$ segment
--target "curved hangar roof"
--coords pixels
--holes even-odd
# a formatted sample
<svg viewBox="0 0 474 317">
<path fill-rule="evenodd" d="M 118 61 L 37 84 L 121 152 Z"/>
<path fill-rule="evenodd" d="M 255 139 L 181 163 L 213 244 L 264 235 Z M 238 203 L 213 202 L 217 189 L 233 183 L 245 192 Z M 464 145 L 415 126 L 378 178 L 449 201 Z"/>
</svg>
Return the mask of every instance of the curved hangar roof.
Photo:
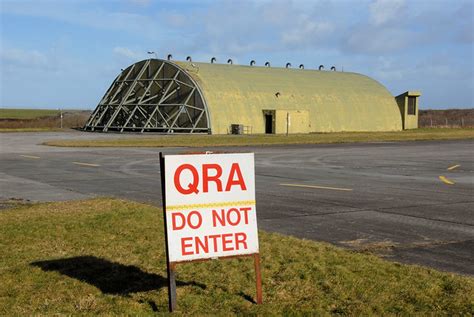
<svg viewBox="0 0 474 317">
<path fill-rule="evenodd" d="M 138 62 L 125 69 L 114 81 L 87 122 L 85 129 L 105 131 L 112 130 L 126 131 L 189 132 L 206 132 L 214 134 L 229 134 L 232 124 L 241 124 L 254 133 L 276 133 L 355 131 L 390 131 L 403 129 L 400 111 L 394 98 L 383 85 L 366 76 L 354 73 L 283 68 L 277 68 L 208 63 L 178 62 L 153 59 Z"/>
</svg>

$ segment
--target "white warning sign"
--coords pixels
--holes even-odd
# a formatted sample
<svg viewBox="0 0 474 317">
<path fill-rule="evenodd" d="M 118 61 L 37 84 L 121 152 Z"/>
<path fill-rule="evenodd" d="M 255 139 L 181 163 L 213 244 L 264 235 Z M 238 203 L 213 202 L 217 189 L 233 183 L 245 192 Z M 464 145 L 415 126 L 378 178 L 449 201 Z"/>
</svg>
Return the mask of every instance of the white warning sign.
<svg viewBox="0 0 474 317">
<path fill-rule="evenodd" d="M 258 240 L 255 193 L 254 153 L 240 153 L 233 154 L 165 155 L 165 186 L 166 216 L 169 258 L 169 262 L 178 262 L 258 253 Z"/>
</svg>

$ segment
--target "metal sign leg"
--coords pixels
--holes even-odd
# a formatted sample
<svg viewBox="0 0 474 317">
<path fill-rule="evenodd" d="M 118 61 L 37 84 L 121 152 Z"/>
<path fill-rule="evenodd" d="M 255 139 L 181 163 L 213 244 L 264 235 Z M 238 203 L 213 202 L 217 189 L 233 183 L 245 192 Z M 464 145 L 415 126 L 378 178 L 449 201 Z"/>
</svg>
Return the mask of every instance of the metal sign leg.
<svg viewBox="0 0 474 317">
<path fill-rule="evenodd" d="M 260 262 L 260 258 L 259 254 L 255 254 L 254 257 L 254 262 L 256 278 L 256 291 L 257 301 L 256 299 L 257 304 L 261 304 L 263 303 L 262 294 L 262 284 L 261 277 Z"/>
<path fill-rule="evenodd" d="M 176 310 L 177 306 L 176 284 L 176 264 L 172 263 L 168 263 L 168 287 L 169 307 L 169 311 L 172 312 Z"/>
</svg>

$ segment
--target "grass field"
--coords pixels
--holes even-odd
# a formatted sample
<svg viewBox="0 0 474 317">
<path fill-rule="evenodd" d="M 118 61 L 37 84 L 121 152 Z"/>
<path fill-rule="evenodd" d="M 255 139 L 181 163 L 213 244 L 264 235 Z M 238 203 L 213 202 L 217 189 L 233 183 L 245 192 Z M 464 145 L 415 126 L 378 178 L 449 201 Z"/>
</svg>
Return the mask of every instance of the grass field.
<svg viewBox="0 0 474 317">
<path fill-rule="evenodd" d="M 0 109 L 0 132 L 33 132 L 54 131 L 62 128 L 73 128 L 82 127 L 90 115 L 90 111 L 86 110 L 65 110 L 62 112 L 63 116 L 61 119 L 59 110 L 26 109 Z"/>
<path fill-rule="evenodd" d="M 55 116 L 59 116 L 60 112 L 59 110 L 41 109 L 16 109 L 0 108 L 0 119 L 35 119 L 40 117 Z"/>
<path fill-rule="evenodd" d="M 125 134 L 123 138 L 95 140 L 58 140 L 45 142 L 45 145 L 71 147 L 154 147 L 177 146 L 195 147 L 214 146 L 239 146 L 262 145 L 293 144 L 312 144 L 335 143 L 364 142 L 391 141 L 439 140 L 460 139 L 474 139 L 474 129 L 444 129 L 440 128 L 434 129 L 427 128 L 425 129 L 409 130 L 397 132 L 367 132 L 333 133 L 303 134 L 285 136 L 287 135 L 179 135 L 129 136 Z"/>
<path fill-rule="evenodd" d="M 167 297 L 162 214 L 158 208 L 136 203 L 105 198 L 94 200 L 27 205 L 0 211 L 0 315 L 65 314 L 88 314 L 148 315 L 167 311 Z M 353 315 L 472 315 L 474 311 L 474 279 L 424 268 L 388 262 L 373 255 L 348 251 L 326 244 L 260 231 L 264 304 L 256 305 L 251 301 L 255 294 L 253 264 L 250 259 L 240 259 L 204 262 L 178 266 L 178 314 L 223 315 L 233 314 L 284 315 L 307 313 L 318 315 L 338 314 Z"/>
</svg>

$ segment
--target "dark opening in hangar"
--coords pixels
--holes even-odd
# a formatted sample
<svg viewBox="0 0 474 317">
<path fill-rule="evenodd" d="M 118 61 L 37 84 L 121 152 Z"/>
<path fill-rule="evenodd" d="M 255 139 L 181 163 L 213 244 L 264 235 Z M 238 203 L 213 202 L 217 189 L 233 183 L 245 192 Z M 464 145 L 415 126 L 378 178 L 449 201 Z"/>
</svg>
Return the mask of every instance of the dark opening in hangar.
<svg viewBox="0 0 474 317">
<path fill-rule="evenodd" d="M 151 131 L 170 133 L 175 132 L 210 132 L 206 105 L 199 88 L 191 77 L 177 65 L 164 60 L 150 59 L 132 65 L 123 71 L 114 81 L 87 122 L 84 129 L 92 131 L 107 131 L 111 130 L 144 132 Z"/>
</svg>

